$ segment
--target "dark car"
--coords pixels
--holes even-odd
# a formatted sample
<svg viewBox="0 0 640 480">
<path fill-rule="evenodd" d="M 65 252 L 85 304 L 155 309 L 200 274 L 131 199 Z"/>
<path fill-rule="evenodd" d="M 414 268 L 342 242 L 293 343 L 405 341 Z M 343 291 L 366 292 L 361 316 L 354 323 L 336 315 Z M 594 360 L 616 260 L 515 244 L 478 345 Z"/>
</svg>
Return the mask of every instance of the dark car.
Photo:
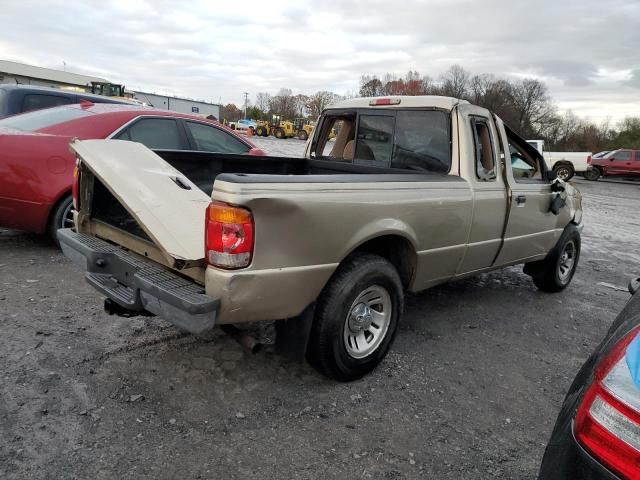
<svg viewBox="0 0 640 480">
<path fill-rule="evenodd" d="M 599 157 L 594 156 L 591 160 L 590 164 L 592 168 L 585 174 L 585 178 L 589 180 L 596 180 L 601 177 L 617 177 L 640 178 L 640 150 L 634 149 L 620 149 L 608 152 L 604 155 Z"/>
<path fill-rule="evenodd" d="M 76 92 L 53 88 L 27 85 L 8 85 L 2 84 L 0 87 L 0 118 L 35 110 L 70 104 L 77 104 L 84 100 L 94 103 L 112 103 L 125 104 L 129 102 L 118 99 L 97 95 Z"/>
<path fill-rule="evenodd" d="M 544 456 L 539 474 L 539 480 L 600 479 L 640 479 L 640 278 L 631 281 L 629 288 L 633 296 L 611 326 L 604 340 L 581 368 L 566 396 Z"/>
</svg>

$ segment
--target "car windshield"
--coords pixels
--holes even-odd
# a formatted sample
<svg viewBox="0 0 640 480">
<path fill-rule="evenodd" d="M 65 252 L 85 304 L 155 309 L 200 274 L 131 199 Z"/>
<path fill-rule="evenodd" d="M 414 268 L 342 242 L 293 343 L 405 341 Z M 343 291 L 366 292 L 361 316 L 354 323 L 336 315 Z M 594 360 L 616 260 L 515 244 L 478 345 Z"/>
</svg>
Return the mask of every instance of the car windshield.
<svg viewBox="0 0 640 480">
<path fill-rule="evenodd" d="M 609 158 L 615 156 L 615 154 L 619 152 L 619 150 L 613 150 L 615 151 L 611 151 L 604 155 L 603 156 L 602 158 Z"/>
<path fill-rule="evenodd" d="M 34 131 L 64 122 L 90 115 L 92 113 L 80 108 L 72 108 L 66 107 L 64 108 L 54 108 L 34 111 L 5 118 L 0 121 L 0 128 L 10 128 L 25 131 Z"/>
</svg>

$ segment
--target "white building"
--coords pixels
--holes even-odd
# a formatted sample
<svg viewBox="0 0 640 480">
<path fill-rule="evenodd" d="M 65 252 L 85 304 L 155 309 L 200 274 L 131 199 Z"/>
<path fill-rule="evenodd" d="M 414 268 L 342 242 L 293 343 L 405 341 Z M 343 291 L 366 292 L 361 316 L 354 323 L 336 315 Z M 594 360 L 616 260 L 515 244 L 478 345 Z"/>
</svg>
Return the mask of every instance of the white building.
<svg viewBox="0 0 640 480">
<path fill-rule="evenodd" d="M 63 71 L 34 66 L 6 60 L 0 60 L 0 83 L 5 84 L 18 84 L 51 87 L 80 92 L 91 92 L 91 82 L 109 82 L 102 78 L 84 75 Z"/>
<path fill-rule="evenodd" d="M 207 102 L 194 100 L 139 91 L 134 91 L 135 96 L 134 98 L 144 103 L 157 108 L 165 109 L 182 113 L 202 115 L 206 117 L 212 115 L 217 119 L 220 119 L 221 105 Z"/>
</svg>

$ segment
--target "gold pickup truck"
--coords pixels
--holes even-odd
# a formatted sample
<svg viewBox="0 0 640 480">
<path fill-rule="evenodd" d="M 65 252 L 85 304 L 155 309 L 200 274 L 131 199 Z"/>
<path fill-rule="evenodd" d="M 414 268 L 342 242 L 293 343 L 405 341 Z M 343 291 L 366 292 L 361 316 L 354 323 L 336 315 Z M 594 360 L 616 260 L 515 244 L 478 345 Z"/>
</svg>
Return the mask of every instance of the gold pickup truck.
<svg viewBox="0 0 640 480">
<path fill-rule="evenodd" d="M 429 96 L 350 99 L 325 109 L 302 158 L 257 157 L 199 152 L 152 151 L 140 144 L 114 140 L 75 141 L 72 146 L 78 157 L 74 186 L 75 228 L 58 231 L 63 252 L 85 270 L 88 282 L 105 295 L 109 311 L 123 315 L 156 314 L 193 333 L 203 333 L 218 325 L 277 319 L 278 337 L 297 342 L 311 364 L 325 375 L 340 380 L 352 380 L 369 372 L 383 359 L 390 346 L 402 316 L 404 293 L 424 290 L 438 284 L 513 264 L 525 264 L 524 271 L 542 291 L 557 292 L 569 285 L 580 257 L 581 195 L 572 185 L 551 177 L 540 154 L 489 111 L 453 98 Z"/>
</svg>

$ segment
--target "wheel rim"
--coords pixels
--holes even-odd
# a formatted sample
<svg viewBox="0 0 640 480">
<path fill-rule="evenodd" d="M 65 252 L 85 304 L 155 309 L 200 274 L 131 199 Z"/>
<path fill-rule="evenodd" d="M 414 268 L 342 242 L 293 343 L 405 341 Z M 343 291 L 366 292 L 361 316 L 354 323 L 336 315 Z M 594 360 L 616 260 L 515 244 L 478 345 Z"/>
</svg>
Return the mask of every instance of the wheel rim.
<svg viewBox="0 0 640 480">
<path fill-rule="evenodd" d="M 568 168 L 564 167 L 561 167 L 557 169 L 556 172 L 557 177 L 561 179 L 561 180 L 565 180 L 570 176 L 570 172 Z"/>
<path fill-rule="evenodd" d="M 569 241 L 565 246 L 559 260 L 558 265 L 558 276 L 560 280 L 563 284 L 567 282 L 570 278 L 575 264 L 576 256 L 576 247 L 574 241 Z"/>
<path fill-rule="evenodd" d="M 73 203 L 69 202 L 65 208 L 62 215 L 61 219 L 61 223 L 59 228 L 72 228 L 74 224 L 73 219 Z"/>
<path fill-rule="evenodd" d="M 380 346 L 386 335 L 391 321 L 392 307 L 391 298 L 387 290 L 382 287 L 374 285 L 361 292 L 353 303 L 345 320 L 343 338 L 346 351 L 352 358 L 361 359 L 371 354 Z"/>
</svg>

